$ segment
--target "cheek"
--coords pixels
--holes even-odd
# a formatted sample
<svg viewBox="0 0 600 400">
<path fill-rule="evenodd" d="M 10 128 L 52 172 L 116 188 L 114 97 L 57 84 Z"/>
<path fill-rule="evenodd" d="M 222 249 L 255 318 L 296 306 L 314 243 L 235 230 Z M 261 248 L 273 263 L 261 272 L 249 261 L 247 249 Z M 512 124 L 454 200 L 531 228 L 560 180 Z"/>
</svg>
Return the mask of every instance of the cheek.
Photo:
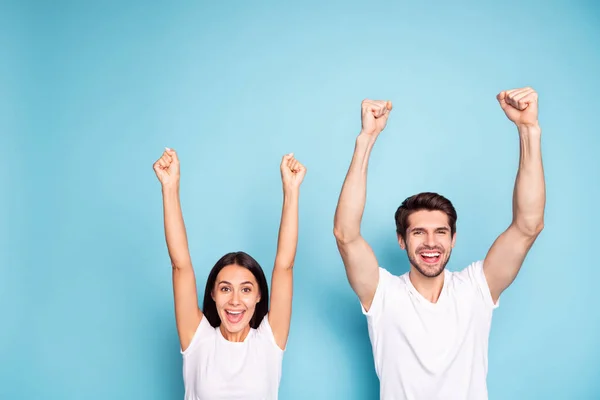
<svg viewBox="0 0 600 400">
<path fill-rule="evenodd" d="M 244 302 L 247 308 L 250 309 L 255 308 L 259 300 L 259 296 L 255 294 L 247 296 L 244 300 Z"/>
<path fill-rule="evenodd" d="M 417 249 L 418 249 L 421 243 L 420 242 L 418 239 L 413 238 L 406 243 L 407 247 L 407 249 L 409 252 L 413 252 Z"/>
<path fill-rule="evenodd" d="M 217 293 L 213 295 L 214 300 L 216 304 L 217 309 L 223 308 L 226 303 L 228 302 L 228 298 L 227 297 L 224 293 L 220 292 L 217 292 Z"/>
</svg>

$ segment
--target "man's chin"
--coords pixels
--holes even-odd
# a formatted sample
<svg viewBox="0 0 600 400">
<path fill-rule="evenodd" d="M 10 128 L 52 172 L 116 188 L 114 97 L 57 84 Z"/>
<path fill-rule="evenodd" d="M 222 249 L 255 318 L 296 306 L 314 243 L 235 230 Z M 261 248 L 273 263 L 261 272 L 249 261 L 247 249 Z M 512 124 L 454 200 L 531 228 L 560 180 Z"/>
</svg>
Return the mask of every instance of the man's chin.
<svg viewBox="0 0 600 400">
<path fill-rule="evenodd" d="M 434 278 L 438 276 L 443 272 L 444 268 L 442 267 L 440 268 L 435 269 L 427 268 L 429 269 L 418 268 L 420 273 L 426 277 L 430 278 Z"/>
<path fill-rule="evenodd" d="M 440 262 L 432 265 L 420 263 L 415 263 L 414 265 L 417 270 L 424 276 L 429 278 L 433 278 L 438 276 L 444 271 L 445 267 L 445 263 Z"/>
</svg>

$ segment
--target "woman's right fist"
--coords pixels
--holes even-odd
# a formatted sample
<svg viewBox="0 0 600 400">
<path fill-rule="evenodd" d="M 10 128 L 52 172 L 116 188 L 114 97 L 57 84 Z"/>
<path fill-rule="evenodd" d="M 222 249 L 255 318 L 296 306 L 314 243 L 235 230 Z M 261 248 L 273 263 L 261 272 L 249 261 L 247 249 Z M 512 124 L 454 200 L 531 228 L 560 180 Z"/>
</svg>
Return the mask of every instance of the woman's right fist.
<svg viewBox="0 0 600 400">
<path fill-rule="evenodd" d="M 386 126 L 390 112 L 392 109 L 392 102 L 390 101 L 364 99 L 361 105 L 361 113 L 362 127 L 361 132 L 374 138 L 376 138 L 379 134 Z"/>
<path fill-rule="evenodd" d="M 175 186 L 179 183 L 180 173 L 180 166 L 176 151 L 165 147 L 165 150 L 161 157 L 154 163 L 153 168 L 157 176 L 163 187 L 168 186 Z"/>
</svg>

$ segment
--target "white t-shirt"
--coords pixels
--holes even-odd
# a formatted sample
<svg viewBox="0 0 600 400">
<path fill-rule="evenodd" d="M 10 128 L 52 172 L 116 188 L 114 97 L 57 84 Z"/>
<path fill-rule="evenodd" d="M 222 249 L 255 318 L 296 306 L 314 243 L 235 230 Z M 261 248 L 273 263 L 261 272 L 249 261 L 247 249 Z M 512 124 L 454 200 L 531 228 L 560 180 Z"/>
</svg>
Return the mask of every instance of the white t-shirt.
<svg viewBox="0 0 600 400">
<path fill-rule="evenodd" d="M 424 298 L 412 285 L 408 272 L 400 276 L 395 276 L 383 268 L 379 267 L 379 283 L 369 311 L 362 310 L 367 318 L 376 371 L 380 381 L 380 398 L 387 400 L 454 400 L 484 400 L 488 398 L 486 381 L 488 365 L 488 342 L 493 310 L 499 305 L 494 304 L 483 271 L 483 261 L 478 261 L 458 272 L 444 271 L 444 285 L 437 302 L 433 303 Z"/>
<path fill-rule="evenodd" d="M 276 343 L 266 315 L 257 330 L 252 328 L 243 342 L 230 342 L 224 338 L 219 328 L 213 328 L 204 315 L 190 344 L 186 350 L 181 352 L 183 357 L 183 376 L 185 391 L 185 400 L 277 400 L 281 374 L 283 352 Z"/>
</svg>

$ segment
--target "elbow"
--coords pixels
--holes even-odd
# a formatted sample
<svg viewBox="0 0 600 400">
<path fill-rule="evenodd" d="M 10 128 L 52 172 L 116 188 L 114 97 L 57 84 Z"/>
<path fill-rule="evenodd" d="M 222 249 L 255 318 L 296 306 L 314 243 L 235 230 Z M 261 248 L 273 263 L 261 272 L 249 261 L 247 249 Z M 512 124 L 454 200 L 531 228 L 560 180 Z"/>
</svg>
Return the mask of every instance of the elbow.
<svg viewBox="0 0 600 400">
<path fill-rule="evenodd" d="M 292 270 L 295 264 L 294 257 L 288 258 L 290 257 L 276 257 L 274 268 L 277 270 Z"/>
<path fill-rule="evenodd" d="M 540 235 L 544 228 L 544 225 L 543 221 L 536 225 L 532 231 L 533 236 L 536 237 Z"/>
<path fill-rule="evenodd" d="M 544 222 L 542 219 L 537 226 L 536 229 L 536 235 L 538 235 L 543 231 L 544 227 Z"/>
<path fill-rule="evenodd" d="M 173 270 L 180 270 L 181 268 L 181 264 L 176 262 L 172 260 L 171 261 L 171 266 Z"/>
<path fill-rule="evenodd" d="M 544 228 L 544 222 L 542 218 L 538 221 L 530 221 L 523 223 L 516 223 L 517 227 L 521 233 L 530 238 L 535 238 L 540 235 Z"/>
<path fill-rule="evenodd" d="M 360 232 L 350 232 L 346 229 L 338 228 L 340 227 L 335 226 L 333 230 L 334 236 L 338 245 L 344 245 L 350 243 L 360 236 Z"/>
<path fill-rule="evenodd" d="M 192 269 L 192 266 L 190 261 L 189 260 L 185 260 L 171 259 L 171 266 L 174 271 L 180 271 L 188 269 Z"/>
<path fill-rule="evenodd" d="M 274 268 L 275 270 L 292 271 L 294 266 L 294 264 L 293 262 L 289 263 L 286 263 L 276 262 Z"/>
</svg>

